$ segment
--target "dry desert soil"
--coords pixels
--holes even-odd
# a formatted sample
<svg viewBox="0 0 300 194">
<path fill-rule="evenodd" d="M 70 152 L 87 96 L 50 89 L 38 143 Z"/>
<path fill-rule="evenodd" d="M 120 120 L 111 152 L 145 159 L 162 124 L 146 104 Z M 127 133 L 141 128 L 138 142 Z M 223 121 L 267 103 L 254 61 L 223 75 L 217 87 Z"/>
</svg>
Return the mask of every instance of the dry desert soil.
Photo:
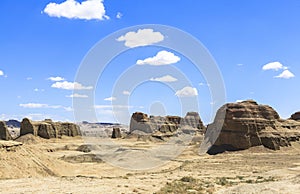
<svg viewBox="0 0 300 194">
<path fill-rule="evenodd" d="M 223 153 L 218 155 L 198 154 L 199 147 L 201 142 L 194 141 L 188 144 L 183 152 L 178 156 L 153 167 L 146 158 L 138 161 L 139 153 L 128 162 L 143 161 L 144 166 L 150 165 L 152 169 L 135 170 L 114 166 L 113 163 L 103 161 L 99 156 L 92 151 L 86 140 L 81 137 L 63 137 L 59 139 L 44 139 L 30 135 L 25 135 L 17 140 L 24 143 L 20 146 L 13 147 L 9 149 L 2 146 L 0 150 L 0 193 L 72 193 L 76 194 L 89 193 L 186 193 L 285 193 L 300 193 L 300 142 L 295 142 L 289 147 L 284 147 L 277 151 L 270 150 L 259 146 L 247 150 Z M 137 150 L 142 151 L 166 142 L 155 142 L 143 139 L 129 138 L 110 140 L 122 146 L 124 150 L 131 151 Z"/>
</svg>

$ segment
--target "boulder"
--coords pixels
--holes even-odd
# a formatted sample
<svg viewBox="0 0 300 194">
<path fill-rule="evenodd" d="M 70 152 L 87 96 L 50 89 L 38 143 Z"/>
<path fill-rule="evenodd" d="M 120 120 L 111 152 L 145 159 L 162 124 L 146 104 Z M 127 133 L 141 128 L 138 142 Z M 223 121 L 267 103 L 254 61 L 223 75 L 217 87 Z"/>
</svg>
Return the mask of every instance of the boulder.
<svg viewBox="0 0 300 194">
<path fill-rule="evenodd" d="M 5 122 L 4 121 L 0 121 L 0 140 L 12 140 L 12 138 L 9 132 Z"/>
<path fill-rule="evenodd" d="M 122 137 L 121 134 L 120 128 L 116 128 L 114 127 L 113 129 L 111 138 L 121 138 Z"/>
<path fill-rule="evenodd" d="M 246 101 L 226 104 L 219 109 L 213 123 L 208 126 L 205 136 L 205 141 L 211 141 L 212 146 L 208 152 L 209 153 L 213 154 L 229 150 L 229 151 L 247 149 L 254 146 L 262 145 L 270 149 L 277 150 L 281 147 L 290 145 L 290 141 L 300 136 L 300 123 L 296 122 L 282 120 L 274 109 L 267 105 L 260 105 L 251 99 Z M 217 131 L 221 131 L 217 136 Z"/>
</svg>

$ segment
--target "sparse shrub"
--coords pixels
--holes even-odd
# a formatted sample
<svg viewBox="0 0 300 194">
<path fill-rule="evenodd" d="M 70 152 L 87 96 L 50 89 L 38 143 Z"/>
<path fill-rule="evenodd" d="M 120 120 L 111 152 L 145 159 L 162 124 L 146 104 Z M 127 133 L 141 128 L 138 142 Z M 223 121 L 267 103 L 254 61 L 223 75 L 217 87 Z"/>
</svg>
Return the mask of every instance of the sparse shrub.
<svg viewBox="0 0 300 194">
<path fill-rule="evenodd" d="M 193 177 L 189 176 L 185 176 L 180 179 L 182 182 L 195 182 L 195 179 Z"/>
</svg>

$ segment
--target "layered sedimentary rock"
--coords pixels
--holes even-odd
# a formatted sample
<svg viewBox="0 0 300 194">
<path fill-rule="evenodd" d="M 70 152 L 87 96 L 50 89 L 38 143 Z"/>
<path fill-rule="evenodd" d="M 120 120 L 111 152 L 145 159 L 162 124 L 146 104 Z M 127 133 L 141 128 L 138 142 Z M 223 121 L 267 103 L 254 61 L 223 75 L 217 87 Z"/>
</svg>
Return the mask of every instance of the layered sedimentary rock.
<svg viewBox="0 0 300 194">
<path fill-rule="evenodd" d="M 49 139 L 50 138 L 55 138 L 63 136 L 61 135 L 70 136 L 77 136 L 81 135 L 79 126 L 73 123 L 63 122 L 53 122 L 52 120 L 48 119 L 44 121 L 32 121 L 28 118 L 24 118 L 21 123 L 20 136 L 31 133 L 35 136 L 40 136 L 40 137 Z"/>
<path fill-rule="evenodd" d="M 289 146 L 291 141 L 295 141 L 299 140 L 300 134 L 300 122 L 280 119 L 278 113 L 271 107 L 267 105 L 260 105 L 252 100 L 248 100 L 242 102 L 226 104 L 219 109 L 213 123 L 208 126 L 205 136 L 205 141 L 210 141 L 213 145 L 209 151 L 209 153 L 216 153 L 228 150 L 237 150 L 246 149 L 255 146 L 261 145 L 274 150 L 280 149 L 280 146 Z"/>
<path fill-rule="evenodd" d="M 12 138 L 9 132 L 5 122 L 4 121 L 0 121 L 0 140 L 12 140 Z"/>
<path fill-rule="evenodd" d="M 155 116 L 151 115 L 149 118 L 147 114 L 140 112 L 134 112 L 131 118 L 130 125 L 130 132 L 136 131 L 141 131 L 145 133 L 149 133 L 151 134 L 156 132 L 167 133 L 173 133 L 179 129 L 185 130 L 189 129 L 194 129 L 194 131 L 198 131 L 202 132 L 206 129 L 202 122 L 198 113 L 194 112 L 188 112 L 186 116 L 182 118 L 183 117 L 175 116 L 168 116 L 164 117 L 160 116 Z"/>
</svg>

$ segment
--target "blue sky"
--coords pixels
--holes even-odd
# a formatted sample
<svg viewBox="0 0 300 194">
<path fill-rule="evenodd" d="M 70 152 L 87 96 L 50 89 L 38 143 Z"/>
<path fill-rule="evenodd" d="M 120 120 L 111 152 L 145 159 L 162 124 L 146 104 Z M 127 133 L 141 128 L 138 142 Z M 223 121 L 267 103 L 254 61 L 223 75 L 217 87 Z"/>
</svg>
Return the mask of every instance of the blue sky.
<svg viewBox="0 0 300 194">
<path fill-rule="evenodd" d="M 223 77 L 226 94 L 226 102 L 233 102 L 246 99 L 253 99 L 263 104 L 268 104 L 275 108 L 283 118 L 287 118 L 294 112 L 300 110 L 299 97 L 300 53 L 300 1 L 294 0 L 283 1 L 275 0 L 217 1 L 131 0 L 124 1 L 114 0 L 91 0 L 87 1 L 63 0 L 0 0 L 0 27 L 0 77 L 1 99 L 0 120 L 19 119 L 26 117 L 38 120 L 48 118 L 74 121 L 73 99 L 85 99 L 91 94 L 95 94 L 94 103 L 98 121 L 109 121 L 124 122 L 129 121 L 128 115 L 137 110 L 153 114 L 167 114 L 184 115 L 185 111 L 179 105 L 185 102 L 192 111 L 199 111 L 205 123 L 212 121 L 212 107 L 214 103 L 210 91 L 210 85 L 203 74 L 199 72 L 187 57 L 171 49 L 152 45 L 151 41 L 140 47 L 134 47 L 116 57 L 107 65 L 94 86 L 76 82 L 76 76 L 82 62 L 92 48 L 103 39 L 116 31 L 133 26 L 147 24 L 159 24 L 174 27 L 188 33 L 202 43 L 214 58 Z M 144 68 L 141 74 L 150 75 L 149 79 L 135 87 L 132 91 L 122 88 L 122 94 L 114 95 L 116 84 L 130 68 Z M 182 74 L 191 82 L 189 87 L 182 85 Z M 119 100 L 123 94 L 128 100 L 125 104 L 119 104 Z M 127 48 L 125 40 L 121 41 L 115 42 Z M 150 76 L 152 69 L 158 71 L 157 76 Z M 155 40 L 161 43 L 167 36 L 163 35 L 163 40 L 158 36 Z M 104 53 L 99 53 L 100 59 Z M 139 30 L 152 30 L 147 28 Z M 173 84 L 179 84 L 176 88 Z M 111 108 L 114 103 L 115 108 Z"/>
</svg>

